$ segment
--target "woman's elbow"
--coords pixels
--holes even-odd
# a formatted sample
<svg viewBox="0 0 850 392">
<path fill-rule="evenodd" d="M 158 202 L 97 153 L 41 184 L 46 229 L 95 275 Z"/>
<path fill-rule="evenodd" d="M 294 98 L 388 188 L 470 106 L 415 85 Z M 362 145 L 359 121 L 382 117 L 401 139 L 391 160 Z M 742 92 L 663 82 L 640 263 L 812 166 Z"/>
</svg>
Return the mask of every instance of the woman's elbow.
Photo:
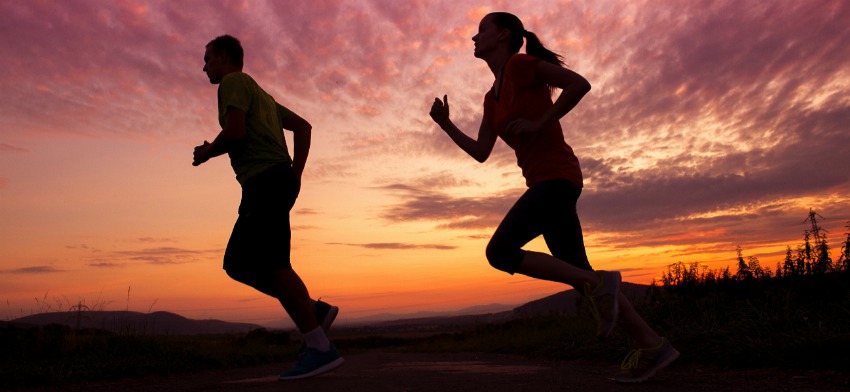
<svg viewBox="0 0 850 392">
<path fill-rule="evenodd" d="M 480 163 L 484 163 L 489 157 L 490 154 L 488 153 L 481 152 L 476 154 L 475 155 L 474 153 L 473 158 Z"/>
<path fill-rule="evenodd" d="M 591 89 L 591 84 L 586 79 L 582 77 L 579 82 L 578 86 L 582 94 L 583 95 L 588 93 Z"/>
</svg>

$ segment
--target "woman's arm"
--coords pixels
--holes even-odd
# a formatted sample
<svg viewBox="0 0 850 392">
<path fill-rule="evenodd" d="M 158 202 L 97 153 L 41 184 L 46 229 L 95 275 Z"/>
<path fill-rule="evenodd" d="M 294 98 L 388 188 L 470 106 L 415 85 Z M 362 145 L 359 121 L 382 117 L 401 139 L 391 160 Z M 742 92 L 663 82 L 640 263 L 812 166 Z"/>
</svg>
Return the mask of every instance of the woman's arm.
<svg viewBox="0 0 850 392">
<path fill-rule="evenodd" d="M 538 80 L 548 85 L 562 89 L 561 93 L 550 109 L 540 118 L 534 121 L 523 119 L 517 119 L 508 124 L 507 131 L 510 135 L 528 132 L 537 132 L 552 121 L 557 121 L 573 109 L 591 88 L 589 82 L 579 74 L 573 71 L 545 61 L 537 61 L 535 67 L 535 74 Z"/>
<path fill-rule="evenodd" d="M 477 140 L 471 138 L 465 134 L 453 123 L 449 117 L 449 108 L 447 96 L 446 94 L 443 101 L 436 97 L 431 109 L 430 115 L 435 122 L 439 125 L 460 148 L 479 162 L 483 162 L 487 160 L 493 149 L 496 139 L 496 134 L 488 120 L 483 118 L 480 126 Z"/>
</svg>

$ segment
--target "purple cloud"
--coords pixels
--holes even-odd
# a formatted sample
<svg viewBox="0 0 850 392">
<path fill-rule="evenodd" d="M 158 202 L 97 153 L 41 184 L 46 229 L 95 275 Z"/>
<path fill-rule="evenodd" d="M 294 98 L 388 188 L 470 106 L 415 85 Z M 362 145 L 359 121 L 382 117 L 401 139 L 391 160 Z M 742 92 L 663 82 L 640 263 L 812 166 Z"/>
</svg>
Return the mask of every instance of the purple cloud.
<svg viewBox="0 0 850 392">
<path fill-rule="evenodd" d="M 9 274 L 40 274 L 57 273 L 66 272 L 66 270 L 61 269 L 51 266 L 33 266 L 29 267 L 25 267 L 13 269 L 2 271 Z"/>
</svg>

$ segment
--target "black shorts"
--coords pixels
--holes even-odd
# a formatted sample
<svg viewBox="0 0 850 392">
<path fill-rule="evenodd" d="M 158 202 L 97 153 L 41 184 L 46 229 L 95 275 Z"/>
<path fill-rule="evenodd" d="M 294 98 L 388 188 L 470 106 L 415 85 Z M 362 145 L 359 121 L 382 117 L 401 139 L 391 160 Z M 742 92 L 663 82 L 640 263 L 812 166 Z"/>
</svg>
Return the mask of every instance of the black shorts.
<svg viewBox="0 0 850 392">
<path fill-rule="evenodd" d="M 297 179 L 290 165 L 282 163 L 264 171 L 242 185 L 242 198 L 239 208 L 239 214 L 226 248 L 223 269 L 230 271 L 236 270 L 257 273 L 291 268 L 290 253 L 291 234 L 289 215 L 298 193 Z"/>
</svg>

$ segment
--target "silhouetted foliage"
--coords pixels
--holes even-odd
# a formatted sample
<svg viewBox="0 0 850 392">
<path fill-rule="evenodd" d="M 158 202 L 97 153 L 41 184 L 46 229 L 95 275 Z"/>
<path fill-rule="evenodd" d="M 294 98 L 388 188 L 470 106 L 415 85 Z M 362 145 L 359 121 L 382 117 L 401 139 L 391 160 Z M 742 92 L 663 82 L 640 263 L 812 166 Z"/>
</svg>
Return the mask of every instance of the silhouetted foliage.
<svg viewBox="0 0 850 392">
<path fill-rule="evenodd" d="M 845 227 L 849 230 L 845 234 L 846 237 L 842 245 L 841 249 L 841 253 L 839 256 L 837 264 L 837 269 L 845 272 L 850 271 L 850 220 Z"/>
<path fill-rule="evenodd" d="M 738 269 L 736 276 L 738 280 L 745 280 L 752 279 L 754 276 L 747 263 L 744 261 L 742 248 L 739 245 L 736 250 L 737 251 Z"/>
<path fill-rule="evenodd" d="M 783 262 L 777 263 L 775 273 L 768 267 L 763 267 L 756 256 L 744 256 L 744 251 L 739 245 L 736 249 L 737 258 L 737 272 L 731 276 L 728 266 L 725 270 L 712 271 L 704 264 L 679 262 L 669 265 L 667 271 L 662 274 L 662 282 L 665 289 L 673 288 L 678 291 L 692 291 L 699 287 L 712 286 L 733 281 L 752 284 L 761 281 L 792 279 L 803 276 L 827 274 L 833 272 L 850 272 L 850 220 L 847 225 L 848 231 L 837 262 L 833 263 L 826 237 L 827 230 L 821 228 L 817 221 L 819 214 L 810 209 L 807 219 L 802 223 L 810 223 L 811 229 L 804 230 L 802 244 L 798 245 L 795 253 L 788 245 Z"/>
</svg>

